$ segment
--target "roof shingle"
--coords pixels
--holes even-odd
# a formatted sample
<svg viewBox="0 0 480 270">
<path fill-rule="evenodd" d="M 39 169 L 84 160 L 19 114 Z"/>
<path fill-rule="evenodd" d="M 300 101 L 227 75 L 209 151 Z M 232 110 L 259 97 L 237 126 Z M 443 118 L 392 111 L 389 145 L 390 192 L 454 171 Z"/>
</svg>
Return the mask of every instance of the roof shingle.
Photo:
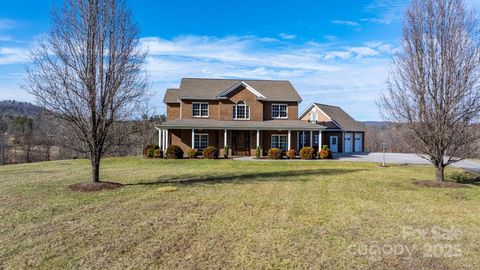
<svg viewBox="0 0 480 270">
<path fill-rule="evenodd" d="M 365 131 L 365 127 L 354 119 L 340 107 L 329 105 L 317 103 L 314 104 L 331 118 L 334 121 L 339 124 L 342 129 L 346 131 Z"/>
</svg>

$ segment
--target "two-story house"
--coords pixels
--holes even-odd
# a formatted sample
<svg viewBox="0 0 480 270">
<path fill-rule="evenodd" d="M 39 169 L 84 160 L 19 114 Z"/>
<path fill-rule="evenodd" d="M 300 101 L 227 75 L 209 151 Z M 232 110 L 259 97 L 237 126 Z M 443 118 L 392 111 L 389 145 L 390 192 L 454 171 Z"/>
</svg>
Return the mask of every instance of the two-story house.
<svg viewBox="0 0 480 270">
<path fill-rule="evenodd" d="M 292 149 L 299 151 L 300 146 L 305 146 L 305 137 L 309 137 L 310 145 L 318 148 L 321 141 L 318 136 L 326 127 L 315 122 L 303 121 L 298 118 L 298 106 L 301 101 L 301 97 L 289 81 L 279 80 L 245 80 L 182 78 L 179 89 L 167 89 L 164 99 L 167 109 L 167 121 L 158 126 L 160 147 L 164 150 L 171 144 L 179 145 L 185 152 L 191 148 L 202 150 L 208 146 L 214 146 L 219 150 L 219 154 L 223 155 L 224 145 L 229 147 L 229 155 L 238 156 L 255 156 L 257 146 L 262 150 L 264 156 L 269 148 Z M 317 134 L 316 146 L 313 138 Z M 300 137 L 304 140 L 300 144 Z"/>
</svg>

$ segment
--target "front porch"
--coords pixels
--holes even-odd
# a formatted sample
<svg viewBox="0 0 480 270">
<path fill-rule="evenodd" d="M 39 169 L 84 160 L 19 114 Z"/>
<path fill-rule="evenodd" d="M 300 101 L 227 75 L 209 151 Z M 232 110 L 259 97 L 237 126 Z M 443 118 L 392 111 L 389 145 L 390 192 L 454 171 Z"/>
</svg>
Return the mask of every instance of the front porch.
<svg viewBox="0 0 480 270">
<path fill-rule="evenodd" d="M 165 151 L 169 145 L 174 144 L 180 146 L 185 153 L 191 148 L 201 150 L 208 146 L 214 146 L 218 150 L 220 158 L 224 156 L 224 148 L 228 145 L 228 156 L 256 156 L 256 148 L 260 148 L 262 157 L 267 154 L 268 149 L 275 147 L 284 150 L 293 149 L 298 152 L 303 146 L 311 146 L 317 149 L 321 146 L 323 126 L 302 121 L 292 120 L 282 120 L 290 123 L 271 123 L 272 121 L 255 122 L 215 121 L 230 127 L 221 128 L 205 125 L 197 125 L 193 126 L 184 124 L 180 125 L 167 122 L 158 127 L 159 133 L 159 145 L 161 149 Z M 283 121 L 279 120 L 274 122 Z"/>
</svg>

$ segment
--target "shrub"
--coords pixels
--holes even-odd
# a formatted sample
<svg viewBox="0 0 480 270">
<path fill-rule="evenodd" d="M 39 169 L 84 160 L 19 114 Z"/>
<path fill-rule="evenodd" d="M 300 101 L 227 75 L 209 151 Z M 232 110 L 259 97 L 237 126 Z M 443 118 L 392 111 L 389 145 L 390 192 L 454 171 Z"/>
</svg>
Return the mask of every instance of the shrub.
<svg viewBox="0 0 480 270">
<path fill-rule="evenodd" d="M 286 151 L 286 157 L 289 159 L 295 159 L 296 155 L 296 153 L 294 149 L 289 149 L 291 150 Z"/>
<path fill-rule="evenodd" d="M 144 150 L 144 155 L 148 157 L 148 153 L 150 149 L 153 150 L 155 150 L 155 145 L 153 144 L 147 144 Z M 153 158 L 153 155 L 152 156 Z"/>
<path fill-rule="evenodd" d="M 256 158 L 259 159 L 261 155 L 261 150 L 259 146 L 257 146 L 256 151 Z"/>
<path fill-rule="evenodd" d="M 216 148 L 212 146 L 207 146 L 203 151 L 203 158 L 206 159 L 215 159 L 219 156 L 218 155 Z"/>
<path fill-rule="evenodd" d="M 182 149 L 177 145 L 169 145 L 166 152 L 166 157 L 169 159 L 179 159 L 183 158 L 184 153 Z"/>
<path fill-rule="evenodd" d="M 158 159 L 163 157 L 163 151 L 161 149 L 157 148 L 158 149 L 154 150 L 154 158 L 157 158 Z"/>
<path fill-rule="evenodd" d="M 146 150 L 145 155 L 147 158 L 154 158 L 155 152 L 156 151 L 152 148 L 150 148 Z"/>
<path fill-rule="evenodd" d="M 195 159 L 196 158 L 198 154 L 198 150 L 194 149 L 189 149 L 187 152 L 187 157 L 191 159 Z"/>
<path fill-rule="evenodd" d="M 328 145 L 324 145 L 320 151 L 319 150 L 319 154 L 318 154 L 320 159 L 330 159 L 332 158 L 332 154 L 328 147 Z"/>
<path fill-rule="evenodd" d="M 270 148 L 268 151 L 267 155 L 269 159 L 279 159 L 281 154 L 281 150 L 278 148 Z"/>
<path fill-rule="evenodd" d="M 308 147 L 303 147 L 300 151 L 300 155 L 301 159 L 313 159 L 315 156 L 315 151 L 312 147 L 306 146 Z"/>
<path fill-rule="evenodd" d="M 224 158 L 228 158 L 228 152 L 229 148 L 228 145 L 225 145 L 224 148 Z"/>
</svg>

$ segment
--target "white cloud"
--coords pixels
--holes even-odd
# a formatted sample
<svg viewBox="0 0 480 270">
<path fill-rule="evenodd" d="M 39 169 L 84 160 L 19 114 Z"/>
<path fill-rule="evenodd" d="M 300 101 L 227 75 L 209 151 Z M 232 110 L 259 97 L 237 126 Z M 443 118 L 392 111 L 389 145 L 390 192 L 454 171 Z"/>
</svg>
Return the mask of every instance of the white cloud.
<svg viewBox="0 0 480 270">
<path fill-rule="evenodd" d="M 296 35 L 283 33 L 280 33 L 279 36 L 284 39 L 289 40 L 291 40 L 296 39 Z"/>
<path fill-rule="evenodd" d="M 335 41 L 339 38 L 337 36 L 333 35 L 325 35 L 324 38 L 328 41 L 333 42 L 331 41 Z"/>
<path fill-rule="evenodd" d="M 24 48 L 18 48 L 0 47 L 0 65 L 17 64 L 21 63 L 25 63 L 29 61 L 29 53 L 28 49 Z"/>
<path fill-rule="evenodd" d="M 364 21 L 376 23 L 387 24 L 400 21 L 406 8 L 410 1 L 400 0 L 375 0 L 364 6 L 363 12 L 368 15 L 368 18 L 363 19 Z"/>
<path fill-rule="evenodd" d="M 353 26 L 359 26 L 359 23 L 357 22 L 346 20 L 332 20 L 331 23 L 340 25 Z"/>
<path fill-rule="evenodd" d="M 301 44 L 295 43 L 266 43 L 253 36 L 231 36 L 222 38 L 202 36 L 183 36 L 170 40 L 153 37 L 141 39 L 142 44 L 149 47 L 148 68 L 153 82 L 155 95 L 154 100 L 155 104 L 160 104 L 166 88 L 177 87 L 182 77 L 238 78 L 279 79 L 288 79 L 293 83 L 303 99 L 302 108 L 311 102 L 315 101 L 340 105 L 360 120 L 379 119 L 375 102 L 387 79 L 387 67 L 390 62 L 390 56 L 388 48 L 394 48 L 390 44 L 379 42 L 364 43 L 360 46 L 350 46 L 331 43 L 322 43 L 310 42 Z M 159 112 L 163 113 L 166 109 L 161 105 Z"/>
<path fill-rule="evenodd" d="M 0 41 L 12 41 L 12 37 L 7 35 L 0 35 Z"/>
<path fill-rule="evenodd" d="M 12 29 L 18 27 L 20 24 L 20 22 L 13 20 L 4 18 L 0 18 L 0 30 L 8 29 Z"/>
<path fill-rule="evenodd" d="M 366 22 L 382 24 L 390 24 L 394 21 L 393 20 L 391 17 L 390 19 L 384 18 L 364 18 L 360 21 Z"/>
</svg>

